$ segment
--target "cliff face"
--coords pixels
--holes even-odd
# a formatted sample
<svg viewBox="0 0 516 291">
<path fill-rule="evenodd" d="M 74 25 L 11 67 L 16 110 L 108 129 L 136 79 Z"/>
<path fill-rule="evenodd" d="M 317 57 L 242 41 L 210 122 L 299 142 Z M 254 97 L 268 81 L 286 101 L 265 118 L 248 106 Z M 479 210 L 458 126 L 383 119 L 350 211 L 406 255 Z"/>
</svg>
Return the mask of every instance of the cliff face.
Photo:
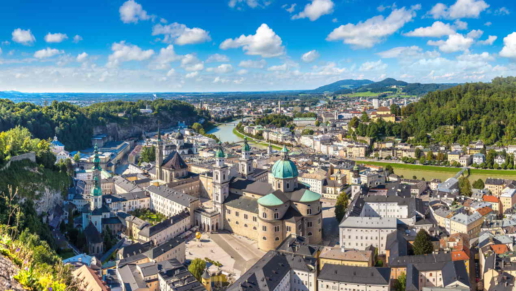
<svg viewBox="0 0 516 291">
<path fill-rule="evenodd" d="M 21 284 L 16 281 L 13 277 L 19 272 L 19 268 L 13 263 L 8 259 L 0 255 L 0 290 L 5 290 L 22 291 L 24 290 Z"/>
<path fill-rule="evenodd" d="M 112 123 L 102 126 L 98 126 L 94 127 L 93 132 L 94 135 L 99 134 L 105 134 L 109 136 L 114 140 L 122 140 L 133 137 L 141 137 L 143 132 L 153 132 L 157 131 L 158 125 L 158 119 L 152 117 L 143 122 L 133 123 L 129 125 L 124 124 Z M 164 129 L 177 126 L 179 122 L 185 122 L 188 126 L 188 124 L 192 124 L 197 121 L 198 116 L 193 116 L 183 117 L 179 114 L 170 114 L 170 113 L 165 116 L 168 121 L 160 120 L 161 124 L 161 128 Z"/>
</svg>

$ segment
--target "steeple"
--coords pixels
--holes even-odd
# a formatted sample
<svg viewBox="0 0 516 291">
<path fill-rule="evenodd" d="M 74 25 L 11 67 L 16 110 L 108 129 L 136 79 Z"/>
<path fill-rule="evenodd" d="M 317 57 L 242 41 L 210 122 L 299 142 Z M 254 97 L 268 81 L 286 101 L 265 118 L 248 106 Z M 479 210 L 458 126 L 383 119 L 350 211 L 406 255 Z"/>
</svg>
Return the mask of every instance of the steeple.
<svg viewBox="0 0 516 291">
<path fill-rule="evenodd" d="M 219 140 L 218 147 L 218 148 L 215 154 L 216 166 L 218 167 L 222 167 L 224 166 L 225 158 L 225 154 L 223 150 L 222 144 Z"/>
<path fill-rule="evenodd" d="M 158 180 L 162 180 L 163 176 L 162 168 L 163 160 L 163 143 L 161 137 L 160 123 L 158 120 L 158 132 L 157 143 L 157 147 L 155 150 L 156 160 L 155 158 L 156 175 L 156 179 Z"/>
<path fill-rule="evenodd" d="M 267 151 L 267 153 L 270 157 L 272 154 L 272 146 L 270 140 L 269 141 Z"/>
<path fill-rule="evenodd" d="M 289 158 L 289 151 L 285 145 L 284 145 L 281 151 L 281 155 L 283 160 L 288 160 Z"/>
<path fill-rule="evenodd" d="M 252 173 L 253 169 L 253 162 L 251 156 L 251 148 L 249 144 L 248 143 L 247 137 L 244 137 L 244 142 L 242 148 L 242 154 L 241 158 L 239 162 L 239 173 L 244 176 L 247 176 Z"/>
<path fill-rule="evenodd" d="M 93 170 L 97 171 L 101 171 L 102 170 L 100 166 L 100 160 L 98 148 L 97 144 L 95 144 L 94 149 L 94 157 L 93 164 L 94 162 Z"/>
</svg>

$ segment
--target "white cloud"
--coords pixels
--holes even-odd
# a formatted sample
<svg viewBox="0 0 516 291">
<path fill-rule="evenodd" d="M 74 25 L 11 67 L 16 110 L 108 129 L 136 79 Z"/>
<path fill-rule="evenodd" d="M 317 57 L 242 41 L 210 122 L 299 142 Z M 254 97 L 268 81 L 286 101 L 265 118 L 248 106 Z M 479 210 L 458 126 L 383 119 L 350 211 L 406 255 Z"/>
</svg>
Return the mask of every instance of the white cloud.
<svg viewBox="0 0 516 291">
<path fill-rule="evenodd" d="M 486 26 L 488 26 L 488 27 L 492 25 L 492 22 L 489 22 L 489 21 L 483 24 Z"/>
<path fill-rule="evenodd" d="M 455 26 L 457 30 L 463 30 L 467 29 L 468 25 L 468 23 L 460 20 L 458 18 L 456 21 L 455 19 L 454 26 Z"/>
<path fill-rule="evenodd" d="M 332 0 L 312 0 L 312 3 L 307 4 L 303 11 L 296 15 L 292 16 L 292 19 L 308 18 L 312 21 L 314 21 L 321 17 L 321 16 L 333 13 L 334 4 Z"/>
<path fill-rule="evenodd" d="M 270 5 L 271 1 L 267 0 L 230 0 L 228 3 L 229 7 L 234 8 L 240 10 L 247 5 L 247 6 L 251 8 L 264 7 Z"/>
<path fill-rule="evenodd" d="M 122 6 L 119 8 L 120 17 L 123 23 L 136 23 L 140 20 L 148 20 L 152 18 L 153 16 L 146 14 L 148 13 L 144 10 L 143 10 L 142 6 L 133 0 L 129 0 L 125 2 L 124 2 Z"/>
<path fill-rule="evenodd" d="M 195 54 L 188 54 L 183 57 L 181 61 L 181 65 L 185 70 L 190 71 L 199 71 L 204 69 L 204 62 L 200 61 Z"/>
<path fill-rule="evenodd" d="M 36 40 L 30 29 L 26 30 L 25 30 L 18 28 L 12 32 L 12 40 L 15 42 L 20 43 L 24 45 L 30 45 L 36 41 Z"/>
<path fill-rule="evenodd" d="M 206 71 L 211 72 L 224 74 L 222 73 L 228 73 L 233 71 L 233 68 L 231 64 L 222 64 L 216 67 L 212 67 L 206 69 L 208 70 Z"/>
<path fill-rule="evenodd" d="M 439 37 L 455 33 L 455 30 L 448 24 L 446 24 L 440 21 L 435 21 L 431 26 L 427 27 L 422 27 L 418 28 L 413 31 L 404 34 L 405 36 L 418 37 Z"/>
<path fill-rule="evenodd" d="M 447 40 L 432 41 L 428 41 L 427 45 L 438 46 L 440 51 L 447 53 L 455 52 L 460 51 L 467 51 L 474 41 L 471 37 L 465 37 L 461 34 L 455 34 L 449 35 Z"/>
<path fill-rule="evenodd" d="M 483 32 L 482 30 L 471 30 L 466 36 L 469 38 L 477 39 L 478 38 L 482 36 Z"/>
<path fill-rule="evenodd" d="M 316 50 L 312 50 L 302 55 L 301 59 L 305 62 L 309 63 L 314 61 L 321 56 L 320 55 Z"/>
<path fill-rule="evenodd" d="M 167 73 L 166 76 L 169 77 L 170 77 L 176 74 L 175 69 L 171 68 Z"/>
<path fill-rule="evenodd" d="M 432 17 L 436 19 L 441 18 L 451 19 L 470 18 L 478 18 L 481 12 L 482 12 L 490 6 L 483 0 L 457 0 L 455 4 L 454 4 L 449 7 L 442 3 L 438 3 L 431 9 L 429 13 Z"/>
<path fill-rule="evenodd" d="M 40 59 L 52 57 L 57 55 L 60 54 L 64 53 L 64 51 L 55 49 L 47 48 L 45 49 L 39 50 L 35 52 L 34 57 Z"/>
<path fill-rule="evenodd" d="M 504 46 L 500 52 L 500 56 L 510 58 L 516 58 L 516 32 L 513 32 L 505 37 L 503 40 L 504 44 Z"/>
<path fill-rule="evenodd" d="M 292 13 L 294 12 L 297 5 L 295 2 L 294 4 L 291 4 L 290 6 L 287 4 L 285 4 L 281 7 L 287 11 L 287 12 Z"/>
<path fill-rule="evenodd" d="M 76 43 L 77 43 L 83 40 L 83 38 L 79 35 L 75 35 L 73 39 L 73 42 Z"/>
<path fill-rule="evenodd" d="M 480 45 L 492 45 L 497 38 L 497 36 L 493 36 L 491 35 L 485 40 L 476 42 Z"/>
<path fill-rule="evenodd" d="M 420 7 L 414 7 L 406 10 L 404 6 L 403 8 L 393 10 L 388 17 L 385 18 L 381 15 L 370 18 L 364 22 L 360 22 L 357 24 L 350 24 L 342 25 L 331 32 L 327 38 L 328 41 L 343 40 L 344 43 L 349 44 L 357 48 L 369 48 L 380 42 L 385 38 L 394 33 L 415 17 L 415 13 L 414 10 Z"/>
<path fill-rule="evenodd" d="M 240 69 L 237 73 L 239 75 L 244 75 L 248 73 L 248 70 L 244 69 Z"/>
<path fill-rule="evenodd" d="M 178 45 L 195 44 L 203 43 L 211 40 L 209 32 L 200 28 L 188 28 L 186 25 L 178 23 L 171 23 L 173 24 L 166 25 L 158 24 L 153 27 L 152 35 L 164 35 L 163 41 L 167 43 L 171 43 L 173 42 Z"/>
<path fill-rule="evenodd" d="M 359 71 L 381 71 L 386 69 L 387 68 L 387 64 L 384 63 L 380 60 L 379 60 L 375 62 L 369 61 L 371 62 L 366 62 L 361 65 L 359 69 Z"/>
<path fill-rule="evenodd" d="M 113 43 L 112 48 L 113 54 L 109 55 L 108 60 L 107 67 L 117 67 L 120 63 L 130 61 L 141 61 L 149 59 L 155 52 L 151 49 L 147 50 L 143 50 L 139 47 L 135 45 L 127 44 L 123 41 L 117 43 Z"/>
<path fill-rule="evenodd" d="M 194 78 L 198 76 L 199 74 L 199 72 L 197 71 L 193 72 L 192 72 L 185 75 L 185 78 Z"/>
<path fill-rule="evenodd" d="M 241 35 L 240 37 L 233 39 L 227 39 L 222 42 L 220 46 L 221 49 L 225 49 L 242 47 L 245 52 L 249 55 L 259 55 L 265 58 L 281 56 L 285 53 L 285 49 L 279 36 L 266 24 L 262 24 L 256 31 L 256 34 L 252 35 Z"/>
<path fill-rule="evenodd" d="M 333 18 L 332 21 L 333 23 L 337 23 L 338 21 L 338 19 L 337 18 Z"/>
<path fill-rule="evenodd" d="M 288 70 L 288 65 L 285 63 L 281 65 L 272 66 L 267 69 L 269 71 L 284 71 Z"/>
<path fill-rule="evenodd" d="M 264 68 L 267 64 L 267 63 L 264 59 L 258 61 L 248 60 L 241 61 L 239 64 L 240 67 L 249 68 L 256 68 L 260 69 Z"/>
<path fill-rule="evenodd" d="M 80 54 L 76 57 L 76 61 L 79 62 L 83 62 L 87 59 L 88 55 L 86 52 L 84 52 Z"/>
<path fill-rule="evenodd" d="M 509 15 L 510 13 L 510 12 L 506 7 L 502 7 L 498 9 L 496 9 L 494 14 L 497 15 Z"/>
<path fill-rule="evenodd" d="M 206 61 L 207 63 L 216 62 L 229 62 L 230 60 L 228 56 L 221 54 L 216 53 L 214 54 L 209 56 L 207 60 Z"/>
<path fill-rule="evenodd" d="M 68 38 L 69 37 L 65 34 L 61 33 L 48 33 L 44 38 L 47 43 L 59 43 Z"/>
<path fill-rule="evenodd" d="M 161 48 L 158 55 L 156 57 L 151 63 L 150 66 L 151 69 L 155 69 L 159 70 L 168 69 L 170 68 L 170 63 L 172 62 L 182 60 L 183 56 L 176 54 L 175 50 L 173 45 L 169 45 L 165 48 Z"/>
<path fill-rule="evenodd" d="M 334 62 L 329 62 L 325 65 L 321 66 L 313 66 L 312 68 L 312 72 L 308 75 L 321 76 L 334 76 L 339 75 L 345 72 L 347 70 L 344 68 L 338 68 L 336 63 Z"/>
</svg>

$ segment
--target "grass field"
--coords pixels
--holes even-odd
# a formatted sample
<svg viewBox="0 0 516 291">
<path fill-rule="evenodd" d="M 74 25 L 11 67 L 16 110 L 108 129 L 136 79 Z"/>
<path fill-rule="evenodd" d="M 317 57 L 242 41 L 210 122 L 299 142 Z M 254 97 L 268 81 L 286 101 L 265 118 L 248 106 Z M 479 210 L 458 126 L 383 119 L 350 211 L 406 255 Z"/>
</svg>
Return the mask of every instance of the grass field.
<svg viewBox="0 0 516 291">
<path fill-rule="evenodd" d="M 256 142 L 252 137 L 248 137 L 249 141 L 250 144 L 254 144 L 262 146 L 268 147 L 269 144 L 266 142 Z M 236 128 L 233 129 L 233 134 L 234 134 L 239 137 L 243 139 L 245 136 L 246 135 L 242 134 L 236 130 Z M 278 146 L 271 143 L 272 148 L 277 150 L 281 150 L 283 148 L 280 146 Z"/>
<path fill-rule="evenodd" d="M 426 181 L 434 179 L 440 179 L 443 181 L 453 176 L 460 171 L 460 168 L 451 168 L 445 167 L 427 166 L 406 164 L 375 162 L 364 162 L 358 161 L 358 163 L 380 166 L 384 166 L 390 165 L 393 167 L 395 174 L 404 176 L 404 178 L 411 178 L 415 176 L 419 179 L 424 177 Z M 480 178 L 484 180 L 488 178 L 516 179 L 516 170 L 492 170 L 474 169 L 470 169 L 470 173 L 469 180 L 472 182 Z"/>
</svg>

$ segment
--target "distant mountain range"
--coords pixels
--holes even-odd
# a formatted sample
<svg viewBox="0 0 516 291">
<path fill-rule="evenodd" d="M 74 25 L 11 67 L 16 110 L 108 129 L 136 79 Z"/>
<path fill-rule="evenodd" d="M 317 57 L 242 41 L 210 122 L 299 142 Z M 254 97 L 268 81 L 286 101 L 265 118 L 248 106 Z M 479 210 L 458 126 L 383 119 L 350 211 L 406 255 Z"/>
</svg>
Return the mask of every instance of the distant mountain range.
<svg viewBox="0 0 516 291">
<path fill-rule="evenodd" d="M 348 79 L 339 81 L 319 87 L 308 92 L 313 93 L 347 94 L 349 94 L 360 92 L 371 92 L 375 93 L 390 92 L 397 92 L 400 88 L 403 93 L 407 95 L 421 95 L 438 90 L 442 90 L 456 86 L 459 84 L 453 83 L 440 84 L 434 83 L 425 84 L 419 83 L 409 83 L 391 78 L 388 78 L 378 82 L 374 82 L 370 80 L 356 80 Z"/>
</svg>

